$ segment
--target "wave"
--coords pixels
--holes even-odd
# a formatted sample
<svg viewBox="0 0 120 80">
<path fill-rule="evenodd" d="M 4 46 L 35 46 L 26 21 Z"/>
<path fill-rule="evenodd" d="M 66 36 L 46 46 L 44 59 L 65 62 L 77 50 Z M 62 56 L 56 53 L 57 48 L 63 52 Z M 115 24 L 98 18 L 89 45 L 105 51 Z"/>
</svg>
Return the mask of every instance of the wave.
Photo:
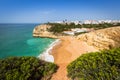
<svg viewBox="0 0 120 80">
<path fill-rule="evenodd" d="M 51 51 L 55 45 L 56 45 L 61 41 L 58 39 L 56 40 L 50 44 L 48 48 L 41 54 L 37 57 L 48 62 L 54 62 L 54 58 L 51 54 L 50 56 Z"/>
</svg>

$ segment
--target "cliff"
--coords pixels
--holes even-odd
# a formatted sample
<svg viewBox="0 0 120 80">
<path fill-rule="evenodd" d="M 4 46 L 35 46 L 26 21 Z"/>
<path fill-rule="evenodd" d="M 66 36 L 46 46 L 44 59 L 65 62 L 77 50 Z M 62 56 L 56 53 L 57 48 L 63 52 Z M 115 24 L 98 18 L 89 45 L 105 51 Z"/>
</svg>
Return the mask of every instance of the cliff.
<svg viewBox="0 0 120 80">
<path fill-rule="evenodd" d="M 120 32 L 120 26 L 116 27 L 114 27 L 102 29 L 87 33 L 79 35 L 76 37 L 78 40 L 81 40 L 85 42 L 89 45 L 95 47 L 95 48 L 100 50 L 107 49 L 115 48 L 120 47 L 120 34 L 119 36 Z M 60 36 L 53 34 L 53 33 L 48 31 L 48 29 L 52 27 L 51 25 L 43 24 L 41 25 L 39 25 L 34 28 L 33 32 L 33 36 L 36 37 L 42 37 L 55 38 L 59 38 L 62 36 L 58 35 Z"/>
<path fill-rule="evenodd" d="M 52 26 L 51 25 L 43 24 L 41 25 L 39 25 L 34 28 L 33 33 L 33 37 L 42 37 L 55 38 L 59 38 L 51 32 L 50 32 L 46 29 L 48 29 Z"/>
<path fill-rule="evenodd" d="M 120 26 L 116 27 L 113 27 L 104 29 L 98 30 L 88 33 L 87 33 L 77 36 L 77 39 L 87 42 L 87 44 L 88 44 L 100 50 L 107 49 L 115 48 L 120 47 Z"/>
</svg>

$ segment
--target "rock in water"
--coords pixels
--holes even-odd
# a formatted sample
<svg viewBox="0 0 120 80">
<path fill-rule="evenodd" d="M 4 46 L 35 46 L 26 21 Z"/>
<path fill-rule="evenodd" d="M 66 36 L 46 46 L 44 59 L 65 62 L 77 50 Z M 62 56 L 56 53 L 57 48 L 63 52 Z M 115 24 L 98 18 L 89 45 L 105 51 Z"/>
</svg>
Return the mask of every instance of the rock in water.
<svg viewBox="0 0 120 80">
<path fill-rule="evenodd" d="M 103 29 L 98 30 L 88 33 L 87 33 L 80 35 L 77 36 L 77 39 L 87 42 L 87 44 L 88 44 L 100 50 L 107 49 L 116 48 L 120 47 L 120 26 L 116 27 L 114 27 Z"/>
</svg>

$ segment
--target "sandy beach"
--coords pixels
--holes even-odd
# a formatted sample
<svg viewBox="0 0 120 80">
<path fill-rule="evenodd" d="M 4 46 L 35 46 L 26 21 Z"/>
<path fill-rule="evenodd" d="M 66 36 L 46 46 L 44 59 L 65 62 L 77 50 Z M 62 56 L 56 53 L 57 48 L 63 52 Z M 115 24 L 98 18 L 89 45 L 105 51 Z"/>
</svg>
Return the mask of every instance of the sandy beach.
<svg viewBox="0 0 120 80">
<path fill-rule="evenodd" d="M 67 75 L 66 66 L 71 62 L 77 58 L 82 54 L 86 53 L 87 52 L 92 52 L 97 51 L 96 49 L 91 46 L 88 45 L 84 42 L 78 40 L 73 37 L 67 36 L 69 37 L 65 36 L 67 37 L 62 37 L 60 38 L 61 42 L 55 46 L 53 47 L 51 55 L 52 54 L 54 58 L 54 63 L 58 65 L 59 67 L 56 73 L 54 73 L 51 79 L 52 80 L 69 80 L 67 77 Z"/>
</svg>

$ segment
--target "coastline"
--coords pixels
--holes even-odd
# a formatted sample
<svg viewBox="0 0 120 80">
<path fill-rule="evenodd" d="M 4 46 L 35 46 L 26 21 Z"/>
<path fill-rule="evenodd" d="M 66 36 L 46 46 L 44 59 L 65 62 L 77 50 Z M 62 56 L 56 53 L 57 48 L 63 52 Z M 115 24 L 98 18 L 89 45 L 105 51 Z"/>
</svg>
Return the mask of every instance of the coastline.
<svg viewBox="0 0 120 80">
<path fill-rule="evenodd" d="M 67 71 L 66 69 L 68 64 L 78 58 L 79 56 L 88 52 L 93 52 L 98 51 L 98 50 L 94 48 L 95 47 L 89 45 L 85 42 L 79 40 L 72 36 L 61 36 L 63 37 L 59 37 L 59 39 L 57 39 L 49 45 L 47 49 L 41 54 L 37 57 L 48 62 L 51 62 L 57 64 L 59 67 L 56 73 L 54 73 L 51 79 L 52 80 L 71 80 L 69 79 L 68 79 L 67 75 Z"/>
<path fill-rule="evenodd" d="M 51 52 L 53 48 L 53 47 L 60 43 L 60 39 L 57 39 L 49 45 L 44 52 L 39 55 L 38 58 L 42 60 L 44 60 L 48 62 L 54 62 L 54 58 L 52 54 L 51 56 Z"/>
<path fill-rule="evenodd" d="M 54 74 L 53 75 L 51 79 L 52 80 L 69 80 L 67 76 L 67 72 L 66 68 L 68 64 L 78 58 L 79 56 L 88 52 L 92 52 L 99 51 L 94 48 L 95 47 L 90 46 L 86 43 L 82 41 L 76 39 L 76 38 L 68 36 L 64 36 L 66 37 L 61 37 L 60 40 L 61 40 L 60 44 L 54 46 L 52 50 L 52 54 L 54 58 L 54 63 L 58 65 L 59 67 L 56 73 Z"/>
<path fill-rule="evenodd" d="M 52 54 L 54 57 L 55 62 L 54 60 L 54 62 L 58 64 L 63 63 L 69 63 L 79 57 L 80 55 L 90 52 L 98 51 L 98 50 L 94 48 L 95 47 L 89 45 L 85 42 L 78 40 L 74 37 L 72 36 L 63 36 L 65 37 L 60 37 L 60 43 L 54 46 L 53 46 L 52 50 Z"/>
</svg>

